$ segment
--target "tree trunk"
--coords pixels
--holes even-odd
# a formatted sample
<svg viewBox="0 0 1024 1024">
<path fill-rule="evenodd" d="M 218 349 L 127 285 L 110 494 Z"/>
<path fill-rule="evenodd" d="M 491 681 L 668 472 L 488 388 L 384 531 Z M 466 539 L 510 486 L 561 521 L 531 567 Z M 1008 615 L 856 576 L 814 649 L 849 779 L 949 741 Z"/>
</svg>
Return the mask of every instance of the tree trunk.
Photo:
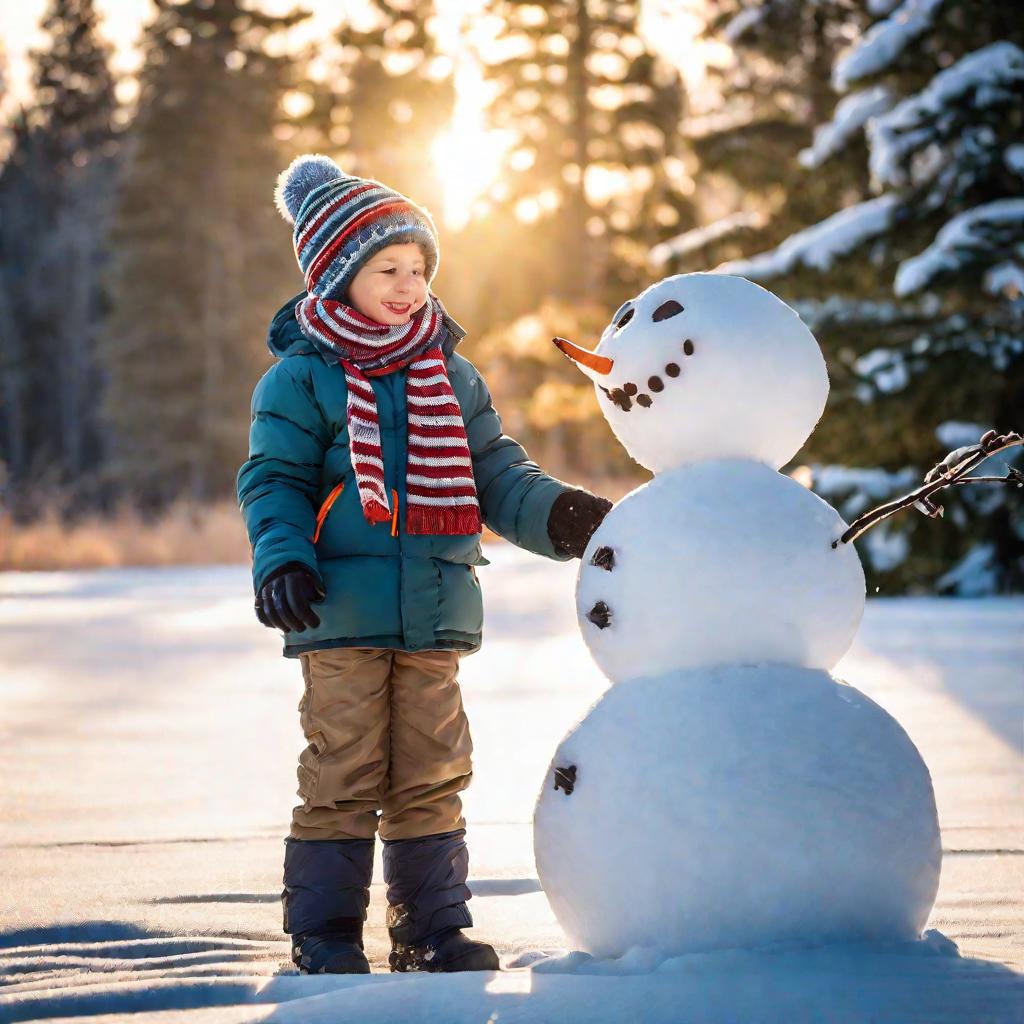
<svg viewBox="0 0 1024 1024">
<path fill-rule="evenodd" d="M 575 26 L 575 35 L 570 38 L 570 48 L 567 57 L 567 86 L 570 109 L 570 136 L 573 152 L 573 161 L 578 169 L 578 178 L 567 186 L 567 206 L 564 219 L 565 229 L 564 251 L 559 257 L 567 268 L 568 296 L 571 300 L 598 300 L 599 270 L 587 231 L 587 223 L 592 213 L 587 199 L 584 180 L 589 161 L 590 128 L 587 59 L 590 50 L 592 29 L 586 0 L 577 0 Z"/>
<path fill-rule="evenodd" d="M 2 395 L 6 466 L 5 488 L 22 479 L 26 467 L 24 391 L 24 369 L 21 357 L 21 346 L 17 331 L 13 326 L 13 312 L 9 299 L 6 282 L 0 274 L 0 324 L 4 325 L 4 334 L 0 349 L 2 360 L 0 364 L 0 379 L 3 383 Z"/>
<path fill-rule="evenodd" d="M 90 265 L 88 240 L 85 236 L 90 229 L 88 220 L 81 217 L 81 204 L 72 200 L 65 223 L 67 229 L 59 234 L 65 244 L 68 273 L 65 279 L 67 289 L 61 327 L 62 350 L 59 360 L 61 439 L 61 463 L 67 482 L 77 483 L 82 472 L 83 434 L 83 393 L 88 372 L 90 332 L 90 297 L 94 282 L 94 270 Z"/>
</svg>

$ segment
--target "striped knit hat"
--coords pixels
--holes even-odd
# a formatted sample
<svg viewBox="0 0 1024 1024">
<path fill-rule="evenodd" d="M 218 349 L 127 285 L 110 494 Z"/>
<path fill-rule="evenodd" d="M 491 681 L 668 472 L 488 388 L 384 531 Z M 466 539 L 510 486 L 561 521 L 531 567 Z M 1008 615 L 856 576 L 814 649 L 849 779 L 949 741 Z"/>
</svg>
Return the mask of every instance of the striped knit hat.
<svg viewBox="0 0 1024 1024">
<path fill-rule="evenodd" d="M 305 279 L 307 293 L 323 299 L 344 300 L 349 286 L 362 265 L 384 247 L 411 242 L 421 245 L 426 260 L 425 278 L 429 284 L 435 275 L 439 259 L 437 231 L 430 214 L 399 193 L 374 180 L 347 175 L 328 157 L 317 154 L 306 154 L 295 159 L 278 178 L 274 201 L 285 220 L 294 225 L 293 238 L 296 256 Z"/>
</svg>

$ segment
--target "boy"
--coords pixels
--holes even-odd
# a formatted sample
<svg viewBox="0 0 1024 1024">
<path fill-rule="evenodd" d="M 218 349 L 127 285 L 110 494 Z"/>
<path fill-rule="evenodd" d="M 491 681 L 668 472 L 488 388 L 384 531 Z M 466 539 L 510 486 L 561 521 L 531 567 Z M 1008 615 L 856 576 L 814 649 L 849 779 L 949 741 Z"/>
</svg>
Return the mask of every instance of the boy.
<svg viewBox="0 0 1024 1024">
<path fill-rule="evenodd" d="M 305 685 L 299 712 L 308 745 L 299 756 L 299 806 L 295 807 L 284 862 L 284 930 L 292 936 L 293 959 L 303 973 L 368 973 L 362 940 L 377 830 L 384 842 L 392 971 L 494 970 L 499 964 L 492 946 L 468 939 L 468 856 L 459 794 L 471 781 L 471 742 L 457 681 L 459 657 L 479 647 L 483 605 L 474 566 L 487 564 L 480 547 L 481 520 L 519 546 L 558 560 L 578 556 L 612 504 L 546 476 L 502 430 L 483 380 L 472 365 L 453 351 L 464 333 L 428 288 L 439 262 L 436 230 L 428 213 L 378 182 L 347 176 L 325 156 L 303 156 L 280 177 L 275 199 L 290 224 L 307 291 L 277 312 L 268 341 L 278 360 L 254 390 L 249 458 L 238 473 L 238 495 L 253 551 L 257 617 L 285 634 L 285 655 L 300 659 Z"/>
</svg>

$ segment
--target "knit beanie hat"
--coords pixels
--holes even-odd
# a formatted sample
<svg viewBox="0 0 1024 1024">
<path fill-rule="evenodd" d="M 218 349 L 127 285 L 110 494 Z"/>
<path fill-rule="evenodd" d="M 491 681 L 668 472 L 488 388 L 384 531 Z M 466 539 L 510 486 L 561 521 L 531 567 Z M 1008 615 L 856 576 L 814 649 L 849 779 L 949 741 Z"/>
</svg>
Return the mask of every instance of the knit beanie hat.
<svg viewBox="0 0 1024 1024">
<path fill-rule="evenodd" d="M 294 225 L 293 240 L 297 260 L 305 278 L 307 292 L 320 298 L 344 301 L 351 282 L 363 264 L 386 246 L 411 242 L 421 245 L 426 261 L 425 277 L 429 285 L 435 274 L 439 259 L 437 231 L 430 214 L 399 193 L 374 180 L 347 175 L 328 157 L 316 153 L 298 156 L 278 177 L 274 201 L 285 220 Z"/>
</svg>

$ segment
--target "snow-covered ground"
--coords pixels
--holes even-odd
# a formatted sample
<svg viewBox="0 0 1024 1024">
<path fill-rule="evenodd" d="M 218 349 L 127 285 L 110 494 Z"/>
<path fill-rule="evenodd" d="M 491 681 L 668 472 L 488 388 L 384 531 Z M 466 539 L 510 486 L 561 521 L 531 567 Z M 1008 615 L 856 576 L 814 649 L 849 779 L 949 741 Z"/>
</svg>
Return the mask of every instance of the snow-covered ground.
<svg viewBox="0 0 1024 1024">
<path fill-rule="evenodd" d="M 933 773 L 945 849 L 941 886 L 927 941 L 905 948 L 732 951 L 667 959 L 646 949 L 606 963 L 569 953 L 534 873 L 530 825 L 536 793 L 558 740 L 606 686 L 578 635 L 572 596 L 576 566 L 551 563 L 496 545 L 481 575 L 488 604 L 485 649 L 463 662 L 462 680 L 476 745 L 476 779 L 466 798 L 477 932 L 495 942 L 508 969 L 500 975 L 297 977 L 289 961 L 278 908 L 283 842 L 295 790 L 294 761 L 303 744 L 295 708 L 302 688 L 297 665 L 278 656 L 278 642 L 253 616 L 245 567 L 0 575 L 0 1021 L 61 1018 L 202 1023 L 229 1021 L 492 1021 L 693 1021 L 1017 1021 L 1024 1011 L 1024 838 L 1021 731 L 1024 696 L 1024 600 L 872 599 L 857 642 L 837 672 L 893 713 L 917 744 Z M 367 948 L 378 970 L 386 957 L 383 890 L 374 886 Z"/>
</svg>

